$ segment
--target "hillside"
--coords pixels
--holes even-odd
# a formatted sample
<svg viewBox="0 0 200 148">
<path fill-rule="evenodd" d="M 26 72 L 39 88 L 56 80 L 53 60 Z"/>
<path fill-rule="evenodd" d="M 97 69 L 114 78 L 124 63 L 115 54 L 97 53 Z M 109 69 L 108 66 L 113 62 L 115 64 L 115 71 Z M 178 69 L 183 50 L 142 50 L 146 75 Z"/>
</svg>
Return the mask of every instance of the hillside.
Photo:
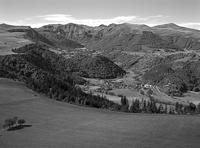
<svg viewBox="0 0 200 148">
<path fill-rule="evenodd" d="M 123 24 L 112 24 L 108 26 L 103 25 L 95 27 L 91 27 L 83 25 L 71 24 L 61 25 L 57 24 L 47 25 L 40 28 L 33 28 L 26 26 L 13 26 L 5 24 L 0 24 L 0 37 L 6 41 L 1 42 L 1 49 L 5 49 L 14 48 L 25 45 L 32 42 L 44 44 L 49 46 L 52 48 L 59 48 L 63 50 L 86 47 L 91 50 L 95 50 L 99 51 L 104 54 L 104 52 L 115 50 L 119 50 L 129 52 L 153 52 L 162 49 L 167 52 L 170 51 L 183 51 L 184 49 L 191 50 L 198 50 L 200 45 L 199 41 L 200 35 L 200 31 L 183 27 L 173 24 L 166 24 L 154 27 L 150 27 L 145 25 Z"/>
<path fill-rule="evenodd" d="M 182 66 L 178 68 L 174 68 L 172 65 L 176 63 L 167 64 L 163 64 L 153 67 L 152 69 L 145 73 L 143 77 L 146 82 L 154 85 L 160 86 L 168 95 L 181 96 L 186 92 L 189 91 L 194 91 L 199 92 L 200 90 L 200 68 L 199 64 L 200 64 L 199 60 L 197 61 L 187 61 L 186 63 L 182 63 Z"/>
<path fill-rule="evenodd" d="M 3 31 L 9 32 L 9 34 L 23 33 L 22 37 L 27 39 L 28 41 L 37 43 L 37 45 L 42 46 L 42 49 L 38 48 L 34 51 L 35 45 L 29 44 L 23 47 L 13 49 L 14 53 L 22 53 L 25 60 L 49 73 L 62 75 L 63 76 L 69 73 L 73 76 L 75 81 L 81 84 L 85 81 L 79 77 L 101 79 L 115 79 L 114 82 L 107 83 L 106 81 L 102 80 L 107 87 L 108 90 L 101 89 L 106 92 L 110 89 L 134 89 L 135 90 L 140 85 L 146 83 L 151 83 L 159 87 L 161 90 L 169 95 L 180 96 L 182 97 L 187 91 L 197 91 L 199 88 L 199 81 L 195 69 L 187 66 L 191 62 L 197 63 L 200 58 L 199 47 L 200 31 L 198 30 L 182 27 L 175 24 L 167 24 L 151 27 L 146 25 L 124 24 L 111 24 L 107 26 L 103 25 L 95 27 L 70 23 L 65 25 L 56 24 L 52 24 L 33 29 L 25 26 L 11 26 L 4 24 L 2 25 Z M 167 83 L 173 84 L 169 88 Z M 102 88 L 102 86 L 98 84 L 96 87 Z M 198 70 L 199 65 L 195 64 Z"/>
<path fill-rule="evenodd" d="M 50 71 L 55 74 L 60 74 L 65 75 L 70 72 L 70 73 L 84 77 L 93 78 L 103 78 L 101 79 L 110 78 L 114 78 L 125 75 L 125 71 L 111 61 L 107 58 L 99 55 L 100 56 L 79 55 L 76 56 L 71 58 L 65 58 L 61 55 L 59 55 L 51 51 L 50 52 L 46 46 L 31 44 L 13 50 L 14 52 L 19 53 L 25 53 L 24 58 L 28 61 L 41 68 L 47 71 Z"/>
<path fill-rule="evenodd" d="M 0 40 L 1 38 L 0 47 L 0 54 L 12 54 L 14 53 L 10 50 L 13 48 L 17 48 L 33 43 L 42 44 L 48 46 L 52 48 L 61 48 L 65 50 L 83 47 L 82 45 L 74 41 L 73 41 L 66 39 L 62 39 L 62 37 L 58 36 L 54 35 L 56 34 L 43 35 L 38 32 L 34 29 L 28 26 L 15 26 L 4 24 L 0 24 Z"/>
<path fill-rule="evenodd" d="M 12 54 L 14 53 L 10 50 L 13 48 L 17 48 L 23 46 L 27 44 L 34 43 L 28 39 L 24 37 L 25 35 L 25 33 L 23 32 L 10 32 L 7 30 L 14 28 L 16 28 L 16 26 L 13 26 L 5 24 L 0 24 L 0 55 Z M 26 28 L 22 26 L 22 27 L 19 28 Z"/>
<path fill-rule="evenodd" d="M 128 74 L 122 80 L 125 88 L 130 87 L 137 87 L 138 84 L 149 83 L 158 86 L 161 90 L 169 95 L 180 96 L 184 96 L 184 93 L 191 91 L 197 91 L 199 88 L 198 79 L 199 75 L 194 74 L 195 70 L 187 66 L 191 61 L 198 62 L 200 53 L 200 31 L 198 30 L 182 27 L 172 23 L 151 27 L 146 25 L 124 24 L 111 24 L 107 26 L 103 25 L 95 27 L 91 27 L 83 25 L 79 25 L 70 23 L 65 25 L 47 25 L 37 29 L 42 35 L 44 31 L 55 34 L 59 34 L 67 38 L 78 42 L 84 45 L 87 49 L 96 51 L 101 55 L 105 56 L 116 63 L 121 67 L 127 71 L 131 71 L 132 75 Z M 127 79 L 134 84 L 128 84 Z M 198 70 L 199 65 L 195 64 Z M 172 84 L 169 87 L 168 84 Z"/>
<path fill-rule="evenodd" d="M 43 33 L 44 31 L 65 36 L 65 38 L 74 40 L 80 42 L 88 48 L 97 50 L 101 49 L 102 50 L 117 49 L 133 51 L 144 50 L 152 50 L 156 48 L 170 49 L 181 50 L 185 48 L 193 50 L 198 50 L 200 44 L 198 39 L 200 38 L 200 31 L 192 29 L 181 27 L 177 25 L 173 24 L 167 24 L 159 26 L 151 27 L 145 25 L 123 24 L 112 24 L 108 26 L 88 27 L 90 26 L 71 24 L 72 23 L 64 25 L 50 25 L 44 26 L 38 29 L 39 32 Z"/>
<path fill-rule="evenodd" d="M 74 63 L 75 67 L 74 68 L 74 72 L 76 72 L 80 74 L 81 76 L 89 78 L 97 78 L 106 79 L 115 78 L 123 76 L 126 72 L 107 58 L 99 55 L 100 56 L 82 56 L 76 57 L 69 59 L 68 58 L 68 63 Z"/>
<path fill-rule="evenodd" d="M 194 148 L 199 146 L 199 137 L 197 136 L 199 133 L 199 116 L 193 116 L 160 115 L 134 114 L 122 113 L 83 107 L 56 101 L 39 94 L 29 89 L 22 83 L 6 79 L 0 79 L 0 126 L 2 126 L 3 121 L 9 117 L 17 116 L 26 120 L 28 126 L 22 129 L 13 131 L 0 131 L 0 147 L 4 148 L 17 147 L 23 147 L 36 148 L 40 147 L 44 148 L 55 147 L 63 148 L 68 147 L 75 147 L 118 148 L 124 147 L 129 148 L 141 146 L 139 147 L 169 148 L 167 147 L 174 148 L 180 147 L 185 148 Z"/>
<path fill-rule="evenodd" d="M 146 25 L 124 24 L 111 24 L 107 26 L 102 25 L 95 27 L 91 27 L 83 25 L 71 24 L 61 25 L 56 24 L 46 25 L 36 30 L 42 34 L 46 32 L 54 34 L 58 34 L 67 38 L 78 42 L 85 46 L 89 50 L 94 50 L 113 61 L 117 63 L 124 68 L 128 70 L 132 69 L 138 71 L 142 72 L 150 69 L 156 63 L 157 63 L 168 55 L 173 54 L 172 56 L 181 53 L 195 52 L 199 55 L 200 43 L 200 31 L 198 30 L 182 27 L 175 24 L 164 24 L 159 26 L 151 27 Z"/>
<path fill-rule="evenodd" d="M 61 57 L 56 54 L 37 45 L 30 45 L 30 47 L 25 46 L 26 52 L 22 54 L 18 54 L 10 55 L 0 56 L 0 77 L 15 79 L 24 82 L 27 86 L 36 91 L 44 94 L 51 98 L 61 101 L 66 102 L 75 103 L 80 105 L 84 105 L 93 107 L 110 109 L 116 104 L 110 101 L 105 98 L 98 96 L 94 96 L 91 94 L 86 94 L 79 88 L 75 85 L 86 83 L 83 79 L 78 76 L 74 74 L 66 68 L 65 69 L 66 63 L 65 58 Z"/>
</svg>

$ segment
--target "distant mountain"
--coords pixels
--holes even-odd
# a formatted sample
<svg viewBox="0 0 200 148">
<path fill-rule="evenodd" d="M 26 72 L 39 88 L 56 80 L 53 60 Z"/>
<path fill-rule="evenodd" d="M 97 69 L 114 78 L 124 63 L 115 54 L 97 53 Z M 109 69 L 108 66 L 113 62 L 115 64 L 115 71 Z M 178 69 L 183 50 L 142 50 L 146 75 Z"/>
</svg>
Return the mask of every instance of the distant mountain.
<svg viewBox="0 0 200 148">
<path fill-rule="evenodd" d="M 198 30 L 182 27 L 172 23 L 171 24 L 167 24 L 151 27 L 144 25 L 126 24 L 112 24 L 108 26 L 103 25 L 95 27 L 91 27 L 83 25 L 79 25 L 70 23 L 65 25 L 47 25 L 40 28 L 38 30 L 42 35 L 45 32 L 50 32 L 55 34 L 59 34 L 67 39 L 70 39 L 79 42 L 89 48 L 97 50 L 105 50 L 116 49 L 132 51 L 145 50 L 149 50 L 161 48 L 166 49 L 173 49 L 180 50 L 186 48 L 189 50 L 199 50 L 200 41 L 199 43 L 200 35 L 200 31 Z"/>
<path fill-rule="evenodd" d="M 188 32 L 193 33 L 200 33 L 200 30 L 193 29 L 185 27 L 179 26 L 173 23 L 168 23 L 170 24 L 166 24 L 158 25 L 151 28 L 162 29 L 169 29 L 170 31 L 170 29 L 175 31 L 178 32 L 183 32 L 190 33 Z"/>
<path fill-rule="evenodd" d="M 15 26 L 4 24 L 0 24 L 0 38 L 3 42 L 0 43 L 0 49 L 18 48 L 19 47 L 28 44 L 32 43 L 43 44 L 53 48 L 61 48 L 66 50 L 67 49 L 71 49 L 84 47 L 81 44 L 71 40 L 67 39 L 63 39 L 62 36 L 57 36 L 57 35 L 52 33 L 46 34 L 42 34 L 37 31 L 34 29 L 28 26 Z"/>
<path fill-rule="evenodd" d="M 70 39 L 78 42 L 90 49 L 99 51 L 103 55 L 114 61 L 126 69 L 131 69 L 143 75 L 149 70 L 158 65 L 162 62 L 164 64 L 170 64 L 168 63 L 173 62 L 177 63 L 172 59 L 180 60 L 178 59 L 188 62 L 190 58 L 190 52 L 200 52 L 200 31 L 198 30 L 188 28 L 179 26 L 173 23 L 160 25 L 152 27 L 146 25 L 124 24 L 111 24 L 107 26 L 103 25 L 95 27 L 91 27 L 83 25 L 79 25 L 70 23 L 65 25 L 49 25 L 41 27 L 37 31 L 43 34 L 43 32 L 47 32 L 55 34 L 59 34 L 68 39 Z M 172 65 L 176 67 L 176 64 Z"/>
<path fill-rule="evenodd" d="M 57 24 L 52 24 L 37 28 L 33 28 L 26 26 L 15 26 L 4 24 L 0 24 L 0 39 L 2 38 L 0 45 L 0 52 L 2 49 L 6 49 L 18 48 L 11 50 L 17 53 L 25 54 L 24 58 L 30 63 L 42 69 L 42 70 L 56 74 L 63 75 L 70 73 L 75 76 L 78 76 L 90 78 L 102 78 L 100 79 L 114 78 L 122 76 L 126 73 L 123 69 L 134 72 L 133 76 L 141 83 L 149 83 L 156 85 L 165 90 L 168 94 L 181 95 L 188 90 L 196 90 L 200 89 L 199 71 L 200 49 L 200 30 L 197 30 L 179 26 L 173 23 L 160 25 L 152 27 L 145 25 L 125 24 L 111 24 L 107 26 L 103 25 L 92 27 L 89 26 L 70 23 L 65 25 Z M 42 46 L 42 49 L 35 47 L 35 42 L 38 46 Z M 59 55 L 51 51 L 61 51 Z M 168 83 L 173 84 L 168 87 Z M 22 48 L 17 47 L 22 46 Z"/>
<path fill-rule="evenodd" d="M 200 44 L 200 31 L 198 30 L 182 27 L 172 23 L 150 27 L 146 25 L 142 25 L 128 24 L 127 23 L 121 24 L 111 24 L 107 26 L 101 25 L 96 27 L 92 27 L 84 25 L 80 25 L 71 23 L 64 25 L 58 24 L 54 24 L 46 25 L 42 27 L 38 28 L 33 28 L 26 26 L 15 26 L 4 24 L 0 24 L 0 32 L 9 33 L 24 33 L 24 38 L 34 42 L 45 44 L 53 47 L 60 48 L 64 50 L 85 47 L 92 50 L 97 50 L 102 52 L 111 50 L 132 51 L 143 51 L 150 52 L 158 49 L 171 50 L 179 51 L 184 49 L 191 50 L 199 50 Z"/>
<path fill-rule="evenodd" d="M 175 29 L 180 29 L 181 27 L 173 23 L 168 23 L 170 24 L 165 24 L 154 26 L 154 28 L 162 28 Z"/>
</svg>

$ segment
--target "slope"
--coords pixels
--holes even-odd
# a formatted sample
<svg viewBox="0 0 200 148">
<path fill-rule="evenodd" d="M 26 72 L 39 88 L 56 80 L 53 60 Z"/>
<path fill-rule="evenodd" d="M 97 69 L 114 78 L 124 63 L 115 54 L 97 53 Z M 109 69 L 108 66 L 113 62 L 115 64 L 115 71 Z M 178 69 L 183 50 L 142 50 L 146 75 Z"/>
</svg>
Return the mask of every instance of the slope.
<svg viewBox="0 0 200 148">
<path fill-rule="evenodd" d="M 154 27 L 150 27 L 145 25 L 126 24 L 111 24 L 107 26 L 103 26 L 103 25 L 95 27 L 91 27 L 83 25 L 79 25 L 70 23 L 65 25 L 50 25 L 44 26 L 38 29 L 39 32 L 48 32 L 65 36 L 66 39 L 71 39 L 77 41 L 81 43 L 90 49 L 101 50 L 107 50 L 116 49 L 133 51 L 144 50 L 150 50 L 162 48 L 165 49 L 170 49 L 181 50 L 185 48 L 193 50 L 198 50 L 200 45 L 199 41 L 200 35 L 200 31 L 193 29 L 181 27 L 177 25 L 173 24 L 166 24 Z M 182 43 L 187 42 L 184 44 Z"/>
<path fill-rule="evenodd" d="M 62 39 L 61 37 L 57 38 L 56 39 L 56 35 L 52 34 L 50 34 L 50 36 L 51 37 L 42 35 L 39 33 L 34 29 L 28 26 L 15 26 L 4 24 L 0 24 L 0 40 L 1 38 L 0 47 L 0 54 L 3 55 L 8 54 L 12 54 L 14 53 L 10 50 L 13 48 L 18 48 L 28 44 L 34 43 L 47 45 L 48 46 L 52 48 L 75 49 L 73 48 L 83 47 L 82 45 L 78 43 L 67 39 L 63 40 Z"/>
<path fill-rule="evenodd" d="M 25 119 L 30 127 L 27 127 L 20 130 L 6 132 L 1 130 L 0 133 L 0 148 L 21 147 L 37 148 L 60 147 L 58 148 L 71 147 L 83 148 L 90 147 L 103 148 L 139 147 L 143 148 L 148 147 L 161 148 L 159 147 L 167 148 L 169 147 L 174 148 L 178 147 L 187 148 L 195 148 L 199 146 L 199 117 L 197 116 L 156 115 L 134 114 L 121 113 L 76 106 L 51 100 L 39 94 L 35 93 L 26 87 L 21 83 L 5 79 L 0 79 L 0 94 L 4 94 L 0 96 L 0 127 L 4 119 L 15 116 Z"/>
</svg>

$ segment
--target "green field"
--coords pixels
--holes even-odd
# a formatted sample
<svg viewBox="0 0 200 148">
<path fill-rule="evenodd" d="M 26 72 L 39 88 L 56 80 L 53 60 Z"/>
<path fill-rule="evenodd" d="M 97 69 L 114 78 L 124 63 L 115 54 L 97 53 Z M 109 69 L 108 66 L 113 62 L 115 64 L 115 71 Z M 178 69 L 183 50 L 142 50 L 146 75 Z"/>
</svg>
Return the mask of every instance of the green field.
<svg viewBox="0 0 200 148">
<path fill-rule="evenodd" d="M 31 127 L 26 127 L 22 129 L 13 131 L 0 131 L 0 148 L 78 148 L 127 148 L 198 148 L 200 144 L 200 116 L 159 115 L 141 114 L 122 113 L 83 107 L 55 101 L 38 94 L 27 88 L 21 83 L 5 79 L 0 79 L 0 127 L 6 118 L 16 116 L 24 118 Z"/>
</svg>

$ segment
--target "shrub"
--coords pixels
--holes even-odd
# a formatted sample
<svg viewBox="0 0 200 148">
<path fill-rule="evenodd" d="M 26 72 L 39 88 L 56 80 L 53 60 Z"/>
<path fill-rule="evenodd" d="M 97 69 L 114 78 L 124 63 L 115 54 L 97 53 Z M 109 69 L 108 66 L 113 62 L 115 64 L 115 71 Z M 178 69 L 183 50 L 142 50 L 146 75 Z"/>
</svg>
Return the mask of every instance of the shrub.
<svg viewBox="0 0 200 148">
<path fill-rule="evenodd" d="M 129 104 L 128 99 L 127 100 L 126 96 L 122 96 L 121 99 L 121 104 L 122 106 L 127 105 Z"/>
<path fill-rule="evenodd" d="M 141 89 L 139 91 L 140 94 L 145 95 L 144 91 Z"/>
<path fill-rule="evenodd" d="M 10 118 L 9 118 L 4 121 L 3 128 L 9 130 L 12 128 L 17 128 L 18 126 L 22 126 L 26 121 L 23 119 L 18 119 L 18 117 L 14 116 L 16 117 Z"/>
<path fill-rule="evenodd" d="M 200 102 L 197 106 L 197 113 L 200 113 Z"/>
<path fill-rule="evenodd" d="M 147 93 L 146 91 L 147 96 L 151 96 L 153 93 L 154 92 L 150 89 L 148 89 Z"/>
<path fill-rule="evenodd" d="M 139 113 L 141 111 L 140 108 L 140 102 L 137 98 L 136 100 L 134 100 L 133 99 L 132 104 L 130 108 L 130 112 L 137 113 Z"/>
<path fill-rule="evenodd" d="M 117 111 L 121 110 L 121 106 L 117 104 L 114 104 L 111 106 L 111 110 L 116 111 Z"/>
<path fill-rule="evenodd" d="M 124 112 L 129 112 L 129 106 L 128 105 L 124 105 L 122 106 L 121 107 L 121 111 Z"/>
<path fill-rule="evenodd" d="M 16 115 L 14 118 L 13 116 L 13 120 L 14 124 L 17 124 L 18 118 Z"/>
<path fill-rule="evenodd" d="M 15 118 L 9 118 L 5 120 L 3 126 L 3 128 L 8 128 L 9 129 L 15 125 L 16 123 L 16 122 Z"/>
<path fill-rule="evenodd" d="M 24 119 L 20 119 L 16 122 L 20 125 L 23 125 L 26 121 Z"/>
<path fill-rule="evenodd" d="M 200 88 L 196 87 L 192 89 L 194 90 L 192 91 L 199 92 L 200 90 Z"/>
</svg>

